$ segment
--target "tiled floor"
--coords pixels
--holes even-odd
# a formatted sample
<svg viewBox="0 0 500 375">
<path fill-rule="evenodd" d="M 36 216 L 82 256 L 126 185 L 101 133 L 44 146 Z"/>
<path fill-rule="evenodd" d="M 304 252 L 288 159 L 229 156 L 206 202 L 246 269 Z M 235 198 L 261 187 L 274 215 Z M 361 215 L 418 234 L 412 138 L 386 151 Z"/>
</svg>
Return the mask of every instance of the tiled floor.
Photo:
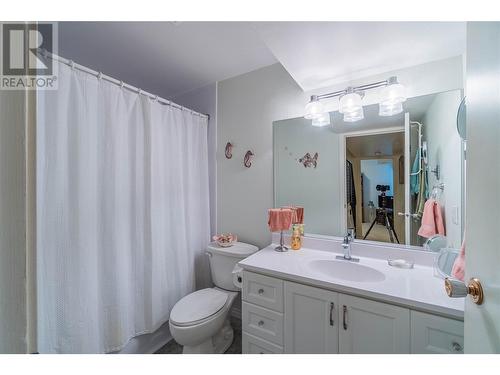
<svg viewBox="0 0 500 375">
<path fill-rule="evenodd" d="M 241 324 L 241 320 L 233 317 L 231 317 L 231 324 L 233 328 L 234 332 L 234 337 L 233 342 L 226 352 L 223 354 L 242 354 L 242 349 L 241 342 L 242 344 Z M 177 343 L 173 339 L 155 353 L 156 354 L 182 354 L 182 346 Z"/>
</svg>

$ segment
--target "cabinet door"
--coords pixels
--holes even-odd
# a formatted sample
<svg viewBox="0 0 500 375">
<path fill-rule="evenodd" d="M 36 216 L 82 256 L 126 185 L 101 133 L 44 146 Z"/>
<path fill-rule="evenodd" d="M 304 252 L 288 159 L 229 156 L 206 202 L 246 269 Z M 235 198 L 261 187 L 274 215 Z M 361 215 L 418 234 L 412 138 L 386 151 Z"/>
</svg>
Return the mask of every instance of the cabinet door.
<svg viewBox="0 0 500 375">
<path fill-rule="evenodd" d="M 339 323 L 337 319 L 338 297 L 338 293 L 294 283 L 290 282 L 285 282 L 285 327 L 284 331 L 285 347 L 285 353 L 338 353 L 338 331 Z"/>
<path fill-rule="evenodd" d="M 411 352 L 418 354 L 459 354 L 463 353 L 464 339 L 464 324 L 463 322 L 434 315 L 415 311 L 411 311 Z"/>
<path fill-rule="evenodd" d="M 340 332 L 339 336 L 340 346 L 340 353 L 345 354 L 353 353 L 357 354 L 380 353 L 386 354 L 399 353 L 410 353 L 410 313 L 409 309 L 342 294 L 339 294 L 339 314 Z"/>
</svg>

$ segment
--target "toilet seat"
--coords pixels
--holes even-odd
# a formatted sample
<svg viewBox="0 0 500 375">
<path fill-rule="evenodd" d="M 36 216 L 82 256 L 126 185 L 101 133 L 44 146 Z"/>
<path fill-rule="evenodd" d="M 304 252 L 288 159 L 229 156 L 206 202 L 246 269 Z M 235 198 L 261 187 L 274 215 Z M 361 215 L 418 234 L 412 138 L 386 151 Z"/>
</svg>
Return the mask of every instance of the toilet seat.
<svg viewBox="0 0 500 375">
<path fill-rule="evenodd" d="M 225 305 L 228 299 L 228 294 L 215 288 L 207 288 L 192 293 L 184 297 L 176 303 L 171 312 L 170 317 L 170 322 L 175 325 L 180 326 L 190 326 L 202 323 L 217 314 Z"/>
</svg>

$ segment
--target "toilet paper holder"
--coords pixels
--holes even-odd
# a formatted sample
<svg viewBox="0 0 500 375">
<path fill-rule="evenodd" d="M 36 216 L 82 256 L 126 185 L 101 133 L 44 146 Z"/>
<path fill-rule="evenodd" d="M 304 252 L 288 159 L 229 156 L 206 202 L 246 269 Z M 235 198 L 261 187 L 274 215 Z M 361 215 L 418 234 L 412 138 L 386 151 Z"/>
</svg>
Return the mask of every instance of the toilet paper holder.
<svg viewBox="0 0 500 375">
<path fill-rule="evenodd" d="M 242 280 L 243 282 L 242 275 L 243 269 L 238 265 L 236 265 L 233 270 L 232 272 L 233 276 L 233 282 L 237 288 L 238 287 L 241 288 L 242 286 Z"/>
</svg>

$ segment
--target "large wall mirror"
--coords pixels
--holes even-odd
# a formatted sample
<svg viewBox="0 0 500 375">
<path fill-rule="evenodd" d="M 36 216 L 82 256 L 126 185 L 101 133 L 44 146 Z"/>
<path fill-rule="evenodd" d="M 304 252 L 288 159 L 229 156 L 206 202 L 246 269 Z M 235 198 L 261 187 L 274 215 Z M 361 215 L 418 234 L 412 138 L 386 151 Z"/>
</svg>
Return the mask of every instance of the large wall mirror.
<svg viewBox="0 0 500 375">
<path fill-rule="evenodd" d="M 465 145 L 457 130 L 457 114 L 462 98 L 461 89 L 407 99 L 404 105 L 404 112 L 388 117 L 379 117 L 377 104 L 366 106 L 364 119 L 357 122 L 345 123 L 338 112 L 330 112 L 330 125 L 322 127 L 312 126 L 311 120 L 296 118 L 273 122 L 274 140 L 274 190 L 275 206 L 299 205 L 305 208 L 304 222 L 306 235 L 315 236 L 343 236 L 348 229 L 354 229 L 358 240 L 372 241 L 428 248 L 432 242 L 438 239 L 441 246 L 445 240 L 448 247 L 459 248 L 462 240 L 464 209 L 464 176 L 465 168 L 464 151 Z M 426 203 L 440 211 L 433 218 L 443 224 L 429 222 L 429 218 L 424 215 Z M 434 225 L 436 234 L 429 230 L 428 224 Z"/>
</svg>

